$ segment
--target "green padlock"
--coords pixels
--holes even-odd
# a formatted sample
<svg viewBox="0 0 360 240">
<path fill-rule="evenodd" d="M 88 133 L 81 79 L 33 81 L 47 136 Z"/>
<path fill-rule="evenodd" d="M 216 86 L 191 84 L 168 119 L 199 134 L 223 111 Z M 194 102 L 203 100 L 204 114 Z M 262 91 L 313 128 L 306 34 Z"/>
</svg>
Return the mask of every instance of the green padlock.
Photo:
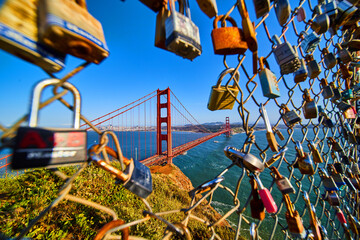
<svg viewBox="0 0 360 240">
<path fill-rule="evenodd" d="M 230 80 L 226 85 L 221 85 L 222 81 L 225 76 L 226 75 L 231 73 L 236 75 L 233 78 L 234 82 L 238 83 L 240 74 L 237 70 L 236 73 L 234 68 L 229 68 L 222 71 L 220 75 L 218 81 L 216 85 L 212 87 L 207 107 L 210 111 L 232 109 L 236 100 L 236 98 L 239 92 L 239 90 L 236 84 L 235 84 L 231 86 L 229 84 Z M 234 97 L 227 89 L 227 87 L 234 95 Z"/>
</svg>

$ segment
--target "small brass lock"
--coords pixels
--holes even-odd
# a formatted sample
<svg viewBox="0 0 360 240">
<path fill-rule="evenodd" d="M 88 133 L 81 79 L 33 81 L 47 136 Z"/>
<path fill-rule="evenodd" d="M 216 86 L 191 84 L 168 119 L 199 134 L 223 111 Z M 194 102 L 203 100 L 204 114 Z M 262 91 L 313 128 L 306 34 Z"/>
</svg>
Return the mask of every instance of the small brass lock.
<svg viewBox="0 0 360 240">
<path fill-rule="evenodd" d="M 280 97 L 280 92 L 275 74 L 269 69 L 269 66 L 267 62 L 264 58 L 265 57 L 260 57 L 259 61 L 260 65 L 260 70 L 259 75 L 262 91 L 264 96 L 273 99 L 279 97 Z M 266 67 L 265 69 L 264 65 L 265 63 Z"/>
<path fill-rule="evenodd" d="M 292 203 L 290 198 L 288 194 L 284 195 L 283 196 L 283 197 L 287 210 L 285 214 L 286 220 L 288 225 L 288 229 L 291 234 L 295 237 L 298 238 L 298 237 L 302 239 L 306 237 L 306 231 L 303 225 L 302 219 Z"/>
<path fill-rule="evenodd" d="M 303 112 L 305 119 L 317 118 L 318 116 L 318 108 L 314 100 L 312 98 L 311 100 L 310 94 L 308 89 L 305 89 L 304 91 L 303 98 L 305 102 L 303 108 Z"/>
<path fill-rule="evenodd" d="M 339 88 L 336 87 L 334 82 L 331 82 L 330 85 L 333 91 L 334 96 L 331 99 L 331 100 L 334 104 L 337 100 L 341 99 L 341 93 L 339 89 Z"/>
<path fill-rule="evenodd" d="M 319 65 L 313 57 L 313 55 L 312 54 L 305 56 L 306 63 L 307 61 L 308 76 L 310 79 L 314 79 L 315 78 L 321 73 L 321 69 Z"/>
<path fill-rule="evenodd" d="M 300 141 L 296 141 L 295 144 L 295 148 L 297 152 L 296 157 L 296 162 L 301 173 L 302 174 L 312 175 L 315 173 L 312 159 L 311 159 L 309 154 L 304 152 L 302 147 Z"/>
<path fill-rule="evenodd" d="M 306 66 L 305 61 L 304 59 L 299 60 L 301 61 L 301 65 L 299 69 L 295 72 L 294 73 L 294 81 L 295 83 L 299 83 L 305 81 L 307 79 L 308 75 L 308 71 Z"/>
<path fill-rule="evenodd" d="M 309 148 L 312 154 L 313 159 L 315 163 L 322 163 L 323 161 L 322 157 L 314 142 L 312 141 L 311 140 L 308 144 L 308 148 Z"/>
<path fill-rule="evenodd" d="M 322 51 L 322 56 L 324 60 L 325 65 L 327 69 L 331 69 L 336 66 L 337 62 L 337 60 L 335 56 L 332 52 L 330 53 L 327 48 L 324 48 Z"/>
<path fill-rule="evenodd" d="M 265 208 L 263 203 L 259 196 L 258 191 L 258 186 L 256 181 L 252 176 L 250 179 L 251 186 L 251 190 L 252 198 L 250 202 L 251 216 L 251 217 L 259 220 L 263 220 L 265 217 Z"/>
<path fill-rule="evenodd" d="M 231 73 L 233 75 L 233 81 L 238 83 L 239 79 L 240 76 L 238 71 L 236 71 L 236 73 L 234 68 L 228 68 L 223 71 L 220 75 L 218 79 L 217 85 L 216 85 L 212 87 L 207 107 L 208 107 L 208 109 L 212 111 L 217 110 L 221 110 L 232 109 L 236 100 L 235 100 L 239 92 L 239 90 L 236 84 L 232 85 L 234 86 L 229 86 L 229 82 L 225 85 L 221 85 L 222 81 L 225 76 L 226 75 Z M 234 95 L 233 97 L 229 91 L 231 91 Z M 228 86 L 229 90 L 228 92 L 227 88 Z"/>
<path fill-rule="evenodd" d="M 245 37 L 243 31 L 239 28 L 238 28 L 236 23 L 234 19 L 229 16 L 226 17 L 226 19 L 222 19 L 226 16 L 220 15 L 215 18 L 213 24 L 213 29 L 211 34 L 214 51 L 214 53 L 220 55 L 224 55 L 243 54 L 248 48 L 247 42 L 245 41 Z M 217 27 L 219 20 L 223 20 L 222 21 L 223 26 L 220 28 Z M 226 27 L 226 20 L 232 24 L 232 27 Z"/>
</svg>

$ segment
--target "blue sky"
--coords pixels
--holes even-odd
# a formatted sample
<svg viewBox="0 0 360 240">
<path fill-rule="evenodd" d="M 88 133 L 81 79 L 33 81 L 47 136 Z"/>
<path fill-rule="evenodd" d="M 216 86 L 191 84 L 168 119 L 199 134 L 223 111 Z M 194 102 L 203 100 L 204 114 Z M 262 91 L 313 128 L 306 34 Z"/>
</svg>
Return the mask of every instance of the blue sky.
<svg viewBox="0 0 360 240">
<path fill-rule="evenodd" d="M 82 95 L 82 112 L 87 118 L 92 119 L 107 113 L 147 94 L 156 89 L 170 88 L 200 123 L 218 121 L 224 121 L 226 116 L 230 116 L 230 122 L 240 122 L 236 109 L 210 112 L 206 107 L 212 85 L 216 83 L 218 75 L 224 69 L 223 56 L 214 55 L 210 34 L 212 30 L 213 20 L 201 12 L 195 0 L 190 0 L 192 19 L 200 29 L 200 38 L 203 51 L 201 56 L 191 62 L 167 51 L 155 47 L 154 42 L 156 14 L 139 1 L 135 0 L 128 0 L 124 2 L 117 0 L 106 0 L 102 1 L 88 0 L 87 3 L 89 12 L 102 23 L 107 44 L 111 55 L 99 65 L 92 64 L 80 73 L 70 80 L 79 90 Z M 39 81 L 48 77 L 40 68 L 15 57 L 0 49 L 0 72 L 1 76 L 0 113 L 0 123 L 6 126 L 10 126 L 28 111 L 32 86 Z M 56 103 L 41 111 L 41 123 L 48 126 L 54 126 L 68 123 L 71 115 L 60 103 Z M 259 44 L 259 56 L 267 54 L 272 48 L 261 25 L 257 36 Z M 66 61 L 66 68 L 55 75 L 59 78 L 84 61 L 68 55 Z M 267 21 L 271 34 L 280 34 L 281 30 L 273 9 Z M 225 14 L 236 1 L 217 1 L 219 14 Z M 252 21 L 259 22 L 256 18 L 252 1 L 246 1 Z M 272 70 L 279 75 L 279 68 L 272 55 L 269 60 Z M 251 73 L 251 52 L 246 52 L 245 66 Z M 236 8 L 231 15 L 241 27 L 241 18 Z M 235 67 L 237 63 L 237 56 L 228 56 L 228 62 L 231 67 Z M 259 101 L 266 101 L 259 88 L 255 94 Z M 245 75 L 240 71 L 240 85 L 244 87 Z M 256 112 L 250 117 L 257 117 L 258 113 L 257 107 L 253 106 L 251 110 Z M 270 119 L 278 119 L 277 115 L 270 110 Z M 288 40 L 294 40 L 295 45 L 292 29 L 287 36 Z M 259 83 L 258 76 L 254 80 Z M 284 90 L 281 84 L 279 89 Z M 247 107 L 252 107 L 252 102 Z M 281 93 L 287 95 L 285 91 Z"/>
</svg>

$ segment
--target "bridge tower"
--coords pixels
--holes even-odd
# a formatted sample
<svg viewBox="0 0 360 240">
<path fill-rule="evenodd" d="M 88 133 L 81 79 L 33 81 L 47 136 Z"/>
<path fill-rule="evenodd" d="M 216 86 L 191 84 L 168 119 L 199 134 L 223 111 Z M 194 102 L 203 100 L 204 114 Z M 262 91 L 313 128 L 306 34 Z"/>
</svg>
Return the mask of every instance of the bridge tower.
<svg viewBox="0 0 360 240">
<path fill-rule="evenodd" d="M 171 114 L 170 89 L 168 88 L 164 90 L 157 90 L 157 155 L 159 155 L 163 154 L 162 144 L 164 140 L 167 144 L 167 152 L 166 150 L 167 158 L 167 163 L 172 163 L 172 145 L 171 122 Z M 162 128 L 162 126 L 163 122 L 166 127 L 165 133 L 163 133 Z M 164 101 L 165 98 L 165 102 L 161 102 L 162 98 Z M 165 115 L 165 111 L 166 109 L 166 113 Z"/>
<path fill-rule="evenodd" d="M 230 130 L 231 126 L 230 128 L 230 124 L 229 117 L 226 117 L 225 126 L 226 131 L 228 128 Z M 225 134 L 226 137 L 230 137 L 231 133 L 230 131 L 227 132 Z"/>
</svg>

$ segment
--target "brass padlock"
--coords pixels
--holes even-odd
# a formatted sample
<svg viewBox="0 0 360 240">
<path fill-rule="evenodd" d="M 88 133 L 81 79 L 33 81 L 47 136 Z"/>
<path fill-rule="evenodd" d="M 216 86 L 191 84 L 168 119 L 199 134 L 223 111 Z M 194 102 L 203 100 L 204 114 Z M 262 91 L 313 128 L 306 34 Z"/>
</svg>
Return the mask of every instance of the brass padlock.
<svg viewBox="0 0 360 240">
<path fill-rule="evenodd" d="M 166 41 L 165 24 L 165 20 L 169 17 L 171 13 L 169 9 L 168 11 L 168 7 L 167 4 L 165 4 L 158 13 L 156 17 L 156 26 L 155 39 L 155 43 L 154 45 L 159 48 L 166 50 L 165 41 Z"/>
<path fill-rule="evenodd" d="M 228 16 L 224 19 L 225 15 L 220 15 L 215 18 L 213 24 L 213 28 L 211 35 L 214 51 L 215 54 L 224 55 L 243 54 L 248 48 L 247 42 L 245 40 L 244 34 L 242 30 L 238 28 L 236 23 L 234 19 Z M 223 26 L 220 28 L 217 27 L 219 20 L 222 20 Z M 232 24 L 232 27 L 226 27 L 226 20 Z"/>
<path fill-rule="evenodd" d="M 324 48 L 322 51 L 322 57 L 324 60 L 325 65 L 327 69 L 331 69 L 336 66 L 337 62 L 337 60 L 335 56 L 331 51 L 331 54 L 327 48 Z"/>
<path fill-rule="evenodd" d="M 272 128 L 272 129 L 274 133 L 278 136 L 281 141 L 285 140 L 285 138 L 281 131 L 279 130 L 275 127 Z"/>
<path fill-rule="evenodd" d="M 260 70 L 259 75 L 262 91 L 264 96 L 273 99 L 279 97 L 280 97 L 280 92 L 275 74 L 269 69 L 269 65 L 264 57 L 260 57 L 259 61 L 260 65 Z M 267 67 L 264 67 L 264 63 L 265 65 Z"/>
<path fill-rule="evenodd" d="M 296 141 L 295 144 L 295 148 L 297 153 L 296 156 L 296 163 L 299 169 L 302 174 L 312 175 L 315 173 L 313 165 L 313 162 L 308 153 L 304 152 L 302 147 L 300 141 Z"/>
<path fill-rule="evenodd" d="M 331 99 L 331 100 L 334 104 L 337 100 L 341 99 L 341 93 L 339 89 L 339 88 L 336 87 L 334 82 L 331 82 L 330 85 L 333 91 L 334 96 Z"/>
<path fill-rule="evenodd" d="M 61 70 L 65 65 L 65 54 L 59 53 L 53 49 L 41 43 L 38 38 L 38 24 L 37 26 L 38 18 L 38 0 L 6 0 L 0 7 L 0 48 L 24 60 L 34 64 L 49 72 L 56 72 Z"/>
<path fill-rule="evenodd" d="M 331 20 L 330 22 L 330 18 L 327 13 L 322 13 L 322 11 L 320 5 L 317 5 L 314 9 L 317 15 L 313 21 L 311 25 L 311 28 L 318 34 L 322 34 L 327 32 L 330 26 Z"/>
<path fill-rule="evenodd" d="M 319 225 L 319 220 L 318 220 L 316 215 L 315 208 L 311 203 L 308 193 L 305 191 L 303 191 L 303 198 L 305 202 L 308 209 L 310 221 L 310 225 L 314 240 L 321 240 L 322 238 Z"/>
<path fill-rule="evenodd" d="M 236 84 L 232 86 L 230 86 L 228 82 L 226 85 L 221 85 L 222 81 L 225 76 L 226 75 L 231 73 L 233 77 L 233 81 L 238 83 L 239 79 L 240 76 L 238 71 L 236 71 L 236 73 L 234 68 L 228 68 L 223 71 L 220 75 L 218 79 L 217 85 L 216 85 L 212 87 L 208 103 L 207 108 L 212 111 L 217 110 L 221 110 L 232 109 L 236 100 L 236 98 L 239 92 L 239 90 Z M 230 90 L 233 94 L 233 95 L 229 92 Z M 229 91 L 226 89 L 229 88 Z"/>
<path fill-rule="evenodd" d="M 306 66 L 305 61 L 304 59 L 301 59 L 301 64 L 299 69 L 295 72 L 294 73 L 294 81 L 295 83 L 299 83 L 305 81 L 307 79 L 308 75 L 308 71 Z"/>
<path fill-rule="evenodd" d="M 287 210 L 285 214 L 286 220 L 288 225 L 288 229 L 291 234 L 295 237 L 298 238 L 298 237 L 302 239 L 306 237 L 306 231 L 303 225 L 302 219 L 292 203 L 290 198 L 288 194 L 284 195 L 283 196 L 283 197 Z"/>
<path fill-rule="evenodd" d="M 322 163 L 323 161 L 322 157 L 314 142 L 312 141 L 311 140 L 308 144 L 308 147 L 311 152 L 313 159 L 315 163 Z"/>
<path fill-rule="evenodd" d="M 85 0 L 39 0 L 39 39 L 47 45 L 61 52 L 70 54 L 76 57 L 98 64 L 104 59 L 109 56 L 109 51 L 105 41 L 103 30 L 100 22 L 93 17 L 87 10 L 86 4 Z"/>
<path fill-rule="evenodd" d="M 304 89 L 303 99 L 305 102 L 303 106 L 303 112 L 305 119 L 317 118 L 318 116 L 318 108 L 314 100 L 312 98 L 311 100 L 310 94 L 308 89 Z"/>
<path fill-rule="evenodd" d="M 334 94 L 333 90 L 330 85 L 328 85 L 327 79 L 323 78 L 319 81 L 321 81 L 320 85 L 322 89 L 322 97 L 323 95 L 324 99 L 328 99 L 333 97 L 334 95 Z"/>
<path fill-rule="evenodd" d="M 305 55 L 305 60 L 307 64 L 308 73 L 308 77 L 311 79 L 313 79 L 317 77 L 321 72 L 321 69 L 319 65 L 313 57 L 313 55 L 311 54 L 306 56 Z"/>
<path fill-rule="evenodd" d="M 204 12 L 210 19 L 218 14 L 217 3 L 216 5 L 216 0 L 197 0 L 197 2 L 202 12 Z"/>
<path fill-rule="evenodd" d="M 328 141 L 327 142 L 330 148 L 330 146 L 332 146 L 332 150 L 338 152 L 343 152 L 343 149 L 339 143 L 332 137 L 327 137 Z"/>
<path fill-rule="evenodd" d="M 301 118 L 300 117 L 296 112 L 295 110 L 291 110 L 285 104 L 281 104 L 281 109 L 283 112 L 281 114 L 282 117 L 286 126 L 291 127 L 297 123 L 299 123 L 301 122 Z"/>
<path fill-rule="evenodd" d="M 270 1 L 268 0 L 253 0 L 255 10 L 256 14 L 256 17 L 259 18 L 264 16 L 268 13 L 270 12 Z"/>
</svg>

